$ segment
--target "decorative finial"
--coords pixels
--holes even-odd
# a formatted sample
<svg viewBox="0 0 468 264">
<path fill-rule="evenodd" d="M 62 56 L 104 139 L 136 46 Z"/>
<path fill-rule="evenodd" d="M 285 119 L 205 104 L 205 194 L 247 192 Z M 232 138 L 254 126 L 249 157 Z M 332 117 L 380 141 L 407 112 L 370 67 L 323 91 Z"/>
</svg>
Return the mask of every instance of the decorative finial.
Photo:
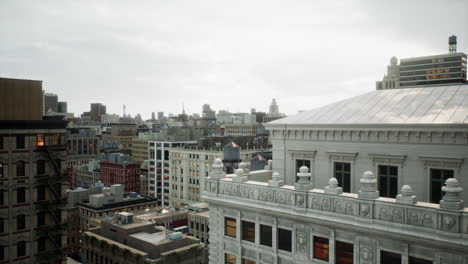
<svg viewBox="0 0 468 264">
<path fill-rule="evenodd" d="M 445 183 L 445 186 L 442 187 L 442 191 L 446 193 L 445 194 L 440 202 L 440 208 L 452 210 L 460 210 L 464 208 L 464 202 L 461 198 L 461 194 L 463 190 L 460 186 L 460 184 L 457 179 L 453 178 L 448 178 Z"/>
<path fill-rule="evenodd" d="M 401 194 L 400 194 L 396 196 L 396 201 L 397 203 L 408 204 L 416 204 L 417 200 L 415 195 L 413 195 L 413 189 L 408 185 L 404 185 L 401 190 Z"/>
<path fill-rule="evenodd" d="M 361 179 L 360 178 L 361 187 L 358 193 L 358 198 L 363 199 L 375 199 L 379 197 L 379 192 L 377 189 L 377 180 L 374 174 L 370 171 L 365 171 L 367 172 L 364 172 Z"/>
<path fill-rule="evenodd" d="M 299 173 L 297 173 L 297 176 L 299 179 L 295 185 L 295 188 L 298 190 L 309 190 L 313 188 L 313 186 L 310 180 L 311 176 L 311 173 L 309 173 L 309 168 L 305 166 L 301 166 L 299 170 Z"/>
<path fill-rule="evenodd" d="M 324 192 L 328 194 L 336 194 L 334 195 L 341 194 L 343 192 L 342 189 L 342 187 L 338 187 L 338 180 L 336 178 L 332 177 L 329 181 L 329 185 L 325 187 L 325 188 Z"/>
<path fill-rule="evenodd" d="M 268 185 L 272 187 L 280 187 L 284 185 L 284 181 L 280 179 L 282 178 L 278 172 L 273 172 L 272 176 L 272 180 L 270 180 L 268 181 Z"/>
</svg>

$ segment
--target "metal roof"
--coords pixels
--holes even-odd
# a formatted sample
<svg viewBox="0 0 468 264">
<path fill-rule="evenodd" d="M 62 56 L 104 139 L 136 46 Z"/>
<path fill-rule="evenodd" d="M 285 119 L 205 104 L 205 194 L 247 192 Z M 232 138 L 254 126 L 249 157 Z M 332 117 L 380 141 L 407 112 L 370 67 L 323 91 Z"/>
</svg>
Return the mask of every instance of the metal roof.
<svg viewBox="0 0 468 264">
<path fill-rule="evenodd" d="M 367 93 L 311 110 L 271 122 L 269 125 L 298 124 L 409 124 L 468 124 L 468 85 L 453 85 L 449 86 L 444 86 L 417 88 L 379 90 Z"/>
</svg>

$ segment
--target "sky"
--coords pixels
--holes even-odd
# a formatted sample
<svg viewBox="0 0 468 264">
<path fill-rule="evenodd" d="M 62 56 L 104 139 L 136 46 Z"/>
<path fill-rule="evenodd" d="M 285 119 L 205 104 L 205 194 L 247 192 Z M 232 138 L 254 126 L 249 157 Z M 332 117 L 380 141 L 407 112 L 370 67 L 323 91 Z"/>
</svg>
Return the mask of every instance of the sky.
<svg viewBox="0 0 468 264">
<path fill-rule="evenodd" d="M 51 1 L 0 0 L 0 77 L 42 80 L 44 91 L 58 94 L 59 100 L 68 102 L 68 110 L 78 115 L 90 109 L 90 103 L 100 102 L 106 105 L 109 113 L 122 114 L 123 104 L 131 115 L 139 113 L 145 118 L 150 118 L 151 112 L 181 113 L 183 104 L 187 113 L 200 113 L 203 104 L 208 103 L 215 110 L 228 110 L 232 112 L 250 112 L 251 108 L 266 112 L 273 97 L 277 99 L 280 111 L 288 115 L 375 90 L 375 81 L 381 80 L 391 57 L 404 58 L 448 53 L 448 35 L 458 35 L 458 51 L 468 53 L 468 0 L 356 0 L 334 1 L 296 0 L 239 0 L 235 1 L 217 0 L 154 0 L 150 1 L 110 0 L 59 0 Z"/>
</svg>

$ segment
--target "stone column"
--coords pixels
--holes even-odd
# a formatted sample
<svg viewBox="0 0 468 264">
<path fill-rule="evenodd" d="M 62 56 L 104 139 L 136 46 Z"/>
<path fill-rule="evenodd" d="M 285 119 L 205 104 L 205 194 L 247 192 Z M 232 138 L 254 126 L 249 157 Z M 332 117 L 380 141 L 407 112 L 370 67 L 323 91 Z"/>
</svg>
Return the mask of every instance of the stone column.
<svg viewBox="0 0 468 264">
<path fill-rule="evenodd" d="M 364 172 L 361 179 L 360 180 L 361 185 L 360 189 L 358 193 L 358 198 L 363 199 L 367 199 L 371 200 L 375 199 L 379 197 L 379 192 L 377 189 L 377 180 L 373 173 L 371 171 L 368 171 Z"/>
<path fill-rule="evenodd" d="M 302 166 L 299 170 L 299 173 L 297 173 L 297 177 L 299 177 L 299 179 L 295 185 L 295 189 L 298 190 L 310 190 L 313 188 L 313 184 L 311 182 L 311 174 L 306 166 Z"/>
<path fill-rule="evenodd" d="M 440 208 L 452 210 L 462 210 L 464 207 L 464 202 L 461 198 L 462 187 L 460 187 L 460 184 L 457 179 L 453 178 L 450 178 L 445 181 L 445 186 L 442 187 L 442 191 L 446 193 L 445 194 L 440 202 Z"/>
</svg>

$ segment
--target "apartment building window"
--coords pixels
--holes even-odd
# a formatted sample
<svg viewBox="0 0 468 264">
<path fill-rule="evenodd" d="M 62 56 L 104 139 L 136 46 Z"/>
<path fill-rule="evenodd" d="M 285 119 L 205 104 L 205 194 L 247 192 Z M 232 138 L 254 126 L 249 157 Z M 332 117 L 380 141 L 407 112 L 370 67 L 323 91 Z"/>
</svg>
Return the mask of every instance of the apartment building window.
<svg viewBox="0 0 468 264">
<path fill-rule="evenodd" d="M 45 173 L 45 161 L 43 160 L 38 160 L 37 163 L 36 168 L 37 166 L 37 175 L 44 175 Z"/>
<path fill-rule="evenodd" d="M 18 187 L 16 191 L 16 202 L 19 203 L 25 203 L 25 187 Z"/>
<path fill-rule="evenodd" d="M 5 260 L 5 255 L 4 251 L 5 253 L 5 249 L 6 247 L 4 246 L 0 246 L 0 260 Z"/>
<path fill-rule="evenodd" d="M 37 250 L 38 252 L 42 252 L 46 251 L 46 237 L 40 237 L 37 242 L 37 248 L 38 246 Z"/>
<path fill-rule="evenodd" d="M 37 213 L 37 226 L 40 227 L 45 225 L 46 223 L 46 213 L 42 211 Z"/>
<path fill-rule="evenodd" d="M 25 162 L 23 161 L 18 161 L 16 164 L 16 175 L 17 177 L 21 177 L 25 176 Z"/>
<path fill-rule="evenodd" d="M 318 259 L 329 262 L 329 239 L 327 238 L 320 237 L 314 236 L 313 241 L 313 255 L 315 259 Z"/>
<path fill-rule="evenodd" d="M 0 218 L 0 233 L 4 233 L 5 231 L 4 226 L 5 222 L 4 218 Z"/>
<path fill-rule="evenodd" d="M 247 241 L 254 242 L 255 242 L 255 223 L 250 222 L 246 221 L 242 221 L 242 239 Z"/>
<path fill-rule="evenodd" d="M 353 264 L 353 244 L 348 243 L 339 241 L 336 241 L 335 246 L 335 258 L 336 264 Z"/>
<path fill-rule="evenodd" d="M 39 146 L 44 146 L 45 144 L 44 134 L 37 134 L 36 137 L 36 145 Z"/>
<path fill-rule="evenodd" d="M 225 253 L 225 263 L 228 264 L 236 264 L 236 256 L 234 255 L 230 255 L 232 254 Z"/>
<path fill-rule="evenodd" d="M 431 184 L 430 182 L 431 193 L 430 191 L 431 199 L 431 203 L 439 203 L 442 198 L 443 194 L 442 190 L 441 189 L 447 179 L 455 177 L 454 176 L 454 170 L 444 169 L 437 169 L 431 168 L 430 171 L 430 176 Z"/>
<path fill-rule="evenodd" d="M 3 178 L 4 174 L 3 163 L 0 162 L 0 178 Z"/>
<path fill-rule="evenodd" d="M 272 227 L 270 226 L 264 225 L 260 225 L 260 244 L 266 246 L 272 247 Z"/>
<path fill-rule="evenodd" d="M 19 215 L 17 215 L 16 220 L 17 230 L 22 230 L 26 228 L 26 216 L 23 214 Z"/>
<path fill-rule="evenodd" d="M 24 149 L 25 147 L 25 135 L 17 135 L 16 138 L 16 149 Z"/>
<path fill-rule="evenodd" d="M 257 262 L 247 259 L 242 259 L 242 264 L 254 264 Z"/>
<path fill-rule="evenodd" d="M 225 217 L 225 235 L 228 236 L 235 238 L 236 237 L 236 233 L 237 225 L 236 219 L 232 218 Z"/>
<path fill-rule="evenodd" d="M 310 160 L 296 159 L 296 171 L 295 169 L 296 174 L 297 174 L 302 166 L 306 166 L 310 171 L 311 166 L 310 168 Z M 299 179 L 296 175 L 296 183 Z"/>
<path fill-rule="evenodd" d="M 24 241 L 19 241 L 17 244 L 17 257 L 25 256 L 26 254 L 26 242 Z"/>
<path fill-rule="evenodd" d="M 419 258 L 410 256 L 409 259 L 409 264 L 432 264 L 433 262 L 434 261 Z"/>
<path fill-rule="evenodd" d="M 384 165 L 379 165 L 378 168 L 378 176 L 380 196 L 382 197 L 386 197 L 395 198 L 398 193 L 398 167 L 396 166 Z"/>
<path fill-rule="evenodd" d="M 399 254 L 391 252 L 381 250 L 381 264 L 389 264 L 402 263 L 402 259 L 401 254 Z"/>
<path fill-rule="evenodd" d="M 277 229 L 278 233 L 278 249 L 290 252 L 292 251 L 292 231 L 280 228 Z"/>
<path fill-rule="evenodd" d="M 46 189 L 45 185 L 39 185 L 37 188 L 37 199 L 38 201 L 42 201 L 46 199 Z"/>
<path fill-rule="evenodd" d="M 0 189 L 0 205 L 4 205 L 4 195 L 5 191 L 2 189 Z"/>
<path fill-rule="evenodd" d="M 0 149 L 3 149 L 4 147 L 4 137 L 2 136 L 0 136 Z"/>
<path fill-rule="evenodd" d="M 55 145 L 59 145 L 60 143 L 60 134 L 54 134 L 53 137 L 53 144 Z"/>
<path fill-rule="evenodd" d="M 334 165 L 334 176 L 338 181 L 338 186 L 343 188 L 343 192 L 351 192 L 351 163 L 343 162 L 335 162 Z"/>
</svg>

